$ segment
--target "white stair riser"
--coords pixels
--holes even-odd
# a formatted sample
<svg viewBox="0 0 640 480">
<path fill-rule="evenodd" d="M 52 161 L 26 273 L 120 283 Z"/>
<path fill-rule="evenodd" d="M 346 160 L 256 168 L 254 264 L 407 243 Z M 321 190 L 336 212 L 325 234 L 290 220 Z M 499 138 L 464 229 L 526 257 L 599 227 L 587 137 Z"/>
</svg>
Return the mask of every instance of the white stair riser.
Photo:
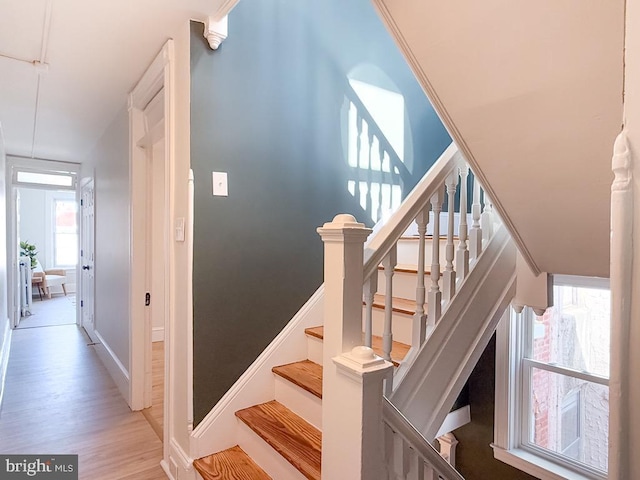
<svg viewBox="0 0 640 480">
<path fill-rule="evenodd" d="M 407 265 L 416 265 L 418 262 L 418 253 L 419 239 L 400 239 L 397 244 L 397 263 Z M 425 261 L 426 269 L 429 270 L 432 263 L 432 241 L 428 238 L 425 243 Z M 443 266 L 446 262 L 446 238 L 441 238 L 439 251 L 440 265 Z M 456 250 L 458 246 L 458 241 L 454 240 Z"/>
<path fill-rule="evenodd" d="M 410 345 L 411 343 L 412 327 L 413 316 L 397 312 L 393 312 L 392 323 L 392 332 L 394 341 L 401 342 Z M 382 336 L 384 331 L 384 311 L 379 309 L 374 308 L 372 317 L 373 319 L 372 326 L 373 324 L 373 335 Z"/>
<path fill-rule="evenodd" d="M 266 442 L 255 433 L 243 422 L 238 419 L 238 444 L 268 475 L 275 479 L 282 480 L 305 480 L 304 475 L 300 472 Z"/>
<path fill-rule="evenodd" d="M 286 379 L 274 374 L 275 386 L 275 399 L 282 404 L 320 430 L 322 427 L 322 402 L 319 398 L 296 385 Z"/>
<path fill-rule="evenodd" d="M 320 365 L 324 364 L 323 363 L 323 341 L 320 339 L 306 334 L 307 339 L 307 343 L 308 353 L 307 358 L 311 361 Z"/>
<path fill-rule="evenodd" d="M 406 299 L 415 300 L 417 283 L 417 273 L 411 273 L 401 272 L 395 271 L 393 278 L 393 296 Z M 378 277 L 378 293 L 384 295 L 386 291 L 386 279 L 384 274 L 384 270 L 379 270 Z M 428 292 L 431 281 L 430 276 L 425 275 L 424 284 L 426 288 Z"/>
</svg>

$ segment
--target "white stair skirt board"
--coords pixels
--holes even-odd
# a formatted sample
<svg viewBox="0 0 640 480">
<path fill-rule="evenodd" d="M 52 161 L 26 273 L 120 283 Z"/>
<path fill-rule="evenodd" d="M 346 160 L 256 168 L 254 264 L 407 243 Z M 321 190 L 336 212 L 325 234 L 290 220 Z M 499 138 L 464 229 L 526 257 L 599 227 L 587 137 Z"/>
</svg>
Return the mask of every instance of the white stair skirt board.
<svg viewBox="0 0 640 480">
<path fill-rule="evenodd" d="M 320 365 L 322 365 L 323 361 L 323 341 L 319 338 L 307 335 L 307 358 L 311 361 Z M 322 322 L 318 324 L 319 326 Z"/>
<path fill-rule="evenodd" d="M 245 423 L 237 419 L 238 437 L 238 444 L 266 473 L 274 479 L 281 480 L 305 480 L 305 476 L 300 472 L 266 442 L 250 429 Z"/>
<path fill-rule="evenodd" d="M 321 286 L 273 341 L 235 383 L 203 420 L 193 431 L 191 437 L 191 453 L 194 458 L 200 458 L 236 445 L 236 437 L 237 425 L 241 423 L 235 416 L 236 411 L 269 401 L 274 399 L 274 384 L 272 367 L 307 359 L 307 345 L 304 332 L 306 328 L 322 325 L 324 313 L 323 304 L 324 290 Z M 321 364 L 321 356 L 320 360 L 311 358 L 311 360 Z"/>
<path fill-rule="evenodd" d="M 121 394 L 130 406 L 129 389 L 129 384 L 130 382 L 129 373 L 109 346 L 97 330 L 95 334 L 98 341 L 94 346 L 99 357 L 102 362 L 113 379 Z"/>
<path fill-rule="evenodd" d="M 412 333 L 413 317 L 414 316 L 403 313 L 393 312 L 392 320 L 393 322 L 392 327 L 393 341 L 404 343 L 411 346 Z M 373 335 L 379 336 L 383 336 L 385 313 L 383 309 L 374 308 L 372 314 L 372 329 Z M 363 309 L 363 319 L 365 314 Z"/>
<path fill-rule="evenodd" d="M 322 401 L 321 399 L 286 379 L 278 375 L 274 374 L 275 388 L 275 399 L 318 429 L 322 429 Z"/>
</svg>

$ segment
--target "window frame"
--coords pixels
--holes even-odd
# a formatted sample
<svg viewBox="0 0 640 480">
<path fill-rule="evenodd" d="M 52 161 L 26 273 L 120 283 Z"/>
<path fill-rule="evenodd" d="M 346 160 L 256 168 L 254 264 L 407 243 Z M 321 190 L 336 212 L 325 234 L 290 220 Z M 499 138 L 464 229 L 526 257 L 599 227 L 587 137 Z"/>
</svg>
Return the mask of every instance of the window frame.
<svg viewBox="0 0 640 480">
<path fill-rule="evenodd" d="M 537 368 L 557 374 L 566 375 L 602 385 L 609 386 L 608 378 L 562 366 L 549 364 L 530 358 L 534 331 L 533 322 L 534 313 L 528 306 L 519 314 L 509 307 L 501 319 L 496 332 L 496 395 L 493 451 L 495 458 L 537 477 L 543 480 L 580 479 L 600 480 L 608 478 L 606 473 L 533 444 L 530 440 L 530 415 L 531 381 L 533 368 Z M 571 286 L 588 288 L 609 289 L 609 279 L 559 275 L 554 277 L 554 286 Z"/>
</svg>

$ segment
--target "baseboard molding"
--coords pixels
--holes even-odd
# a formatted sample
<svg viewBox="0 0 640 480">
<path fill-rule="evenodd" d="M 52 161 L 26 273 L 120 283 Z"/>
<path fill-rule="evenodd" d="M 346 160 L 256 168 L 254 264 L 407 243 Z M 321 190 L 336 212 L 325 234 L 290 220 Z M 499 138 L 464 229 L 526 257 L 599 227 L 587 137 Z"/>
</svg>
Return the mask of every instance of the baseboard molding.
<svg viewBox="0 0 640 480">
<path fill-rule="evenodd" d="M 7 317 L 4 322 L 4 327 L 0 333 L 0 416 L 2 409 L 2 404 L 5 388 L 5 382 L 8 364 L 11 345 L 12 330 L 10 327 L 10 321 Z"/>
<path fill-rule="evenodd" d="M 162 460 L 161 465 L 168 477 L 172 480 L 196 480 L 199 478 L 193 466 L 193 459 L 189 457 L 182 447 L 178 443 L 173 437 L 169 442 L 169 457 L 167 462 L 166 458 Z"/>
<path fill-rule="evenodd" d="M 271 400 L 274 394 L 274 382 L 271 370 L 273 366 L 289 363 L 307 358 L 307 344 L 304 332 L 306 328 L 323 324 L 323 307 L 324 289 L 322 285 L 298 312 L 287 325 L 236 382 L 195 429 L 191 436 L 191 453 L 193 458 L 200 458 L 215 452 L 223 450 L 237 444 L 237 421 L 235 417 L 235 411 Z"/>
<path fill-rule="evenodd" d="M 127 370 L 107 343 L 97 330 L 95 334 L 98 341 L 94 346 L 99 357 L 102 362 L 116 384 L 117 388 L 130 406 L 129 390 L 130 378 Z"/>
<path fill-rule="evenodd" d="M 165 339 L 164 327 L 153 327 L 152 332 L 152 342 L 157 342 L 164 341 Z"/>
</svg>

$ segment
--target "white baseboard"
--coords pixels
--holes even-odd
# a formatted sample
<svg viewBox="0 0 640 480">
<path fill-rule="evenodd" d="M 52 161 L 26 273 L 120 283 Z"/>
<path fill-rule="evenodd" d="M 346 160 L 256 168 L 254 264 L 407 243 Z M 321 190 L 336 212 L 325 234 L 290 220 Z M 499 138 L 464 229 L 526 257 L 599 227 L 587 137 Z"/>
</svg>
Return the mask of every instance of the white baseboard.
<svg viewBox="0 0 640 480">
<path fill-rule="evenodd" d="M 302 360 L 307 358 L 307 343 L 304 332 L 305 328 L 323 324 L 324 307 L 324 290 L 322 285 L 280 333 L 235 383 L 194 430 L 191 436 L 191 453 L 194 458 L 199 458 L 231 447 L 237 444 L 237 421 L 235 411 L 274 399 L 274 381 L 271 369 L 275 366 Z"/>
<path fill-rule="evenodd" d="M 8 318 L 3 322 L 5 327 L 0 330 L 0 415 L 1 413 L 2 401 L 3 399 L 5 388 L 4 389 L 11 345 L 12 330 L 10 327 L 10 322 Z"/>
<path fill-rule="evenodd" d="M 129 390 L 130 378 L 127 370 L 97 330 L 95 334 L 98 341 L 94 346 L 99 357 L 114 381 L 121 394 L 130 406 Z"/>
<path fill-rule="evenodd" d="M 165 340 L 164 327 L 153 327 L 152 332 L 152 342 L 158 342 L 163 341 Z"/>
<path fill-rule="evenodd" d="M 172 480 L 196 480 L 200 478 L 193 466 L 193 459 L 189 457 L 182 447 L 178 444 L 176 440 L 172 438 L 169 442 L 169 457 L 167 462 L 166 458 L 162 460 L 161 465 L 168 477 Z"/>
</svg>

